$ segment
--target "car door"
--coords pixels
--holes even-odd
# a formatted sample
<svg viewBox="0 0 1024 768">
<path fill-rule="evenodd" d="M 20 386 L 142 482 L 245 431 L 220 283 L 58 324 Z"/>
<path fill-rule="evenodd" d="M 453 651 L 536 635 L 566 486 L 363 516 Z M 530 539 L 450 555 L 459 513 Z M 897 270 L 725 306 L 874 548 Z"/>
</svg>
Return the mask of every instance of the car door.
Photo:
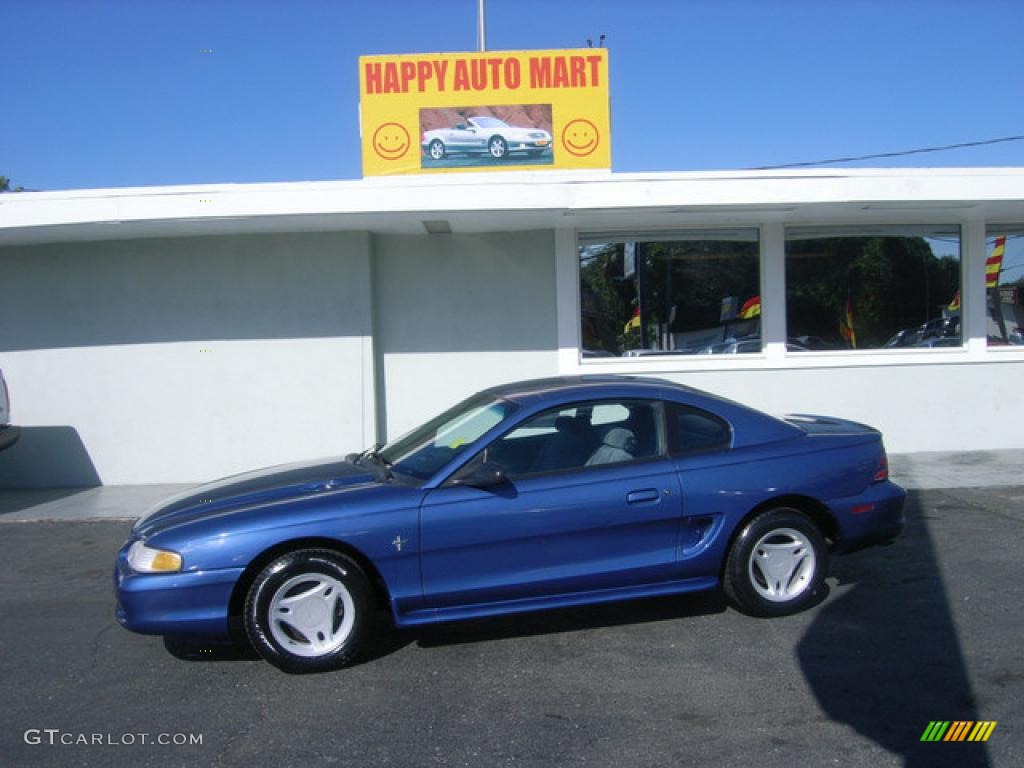
<svg viewBox="0 0 1024 768">
<path fill-rule="evenodd" d="M 478 146 L 480 143 L 476 129 L 470 124 L 459 123 L 457 126 L 449 131 L 449 138 L 447 142 L 451 150 L 466 151 Z"/>
<path fill-rule="evenodd" d="M 678 569 L 681 577 L 692 578 L 717 575 L 728 542 L 726 537 L 720 536 L 728 516 L 748 509 L 744 486 L 755 470 L 748 465 L 737 469 L 732 456 L 733 429 L 725 420 L 712 413 L 680 403 L 667 403 L 665 409 L 668 447 L 674 462 L 684 501 L 684 510 L 680 530 L 678 557 Z"/>
<path fill-rule="evenodd" d="M 496 440 L 463 468 L 485 460 L 505 465 L 507 482 L 485 489 L 457 484 L 459 473 L 450 482 L 428 493 L 421 506 L 421 569 L 426 603 L 436 608 L 546 597 L 589 590 L 623 588 L 673 579 L 682 502 L 675 470 L 665 451 L 662 405 L 651 401 L 602 401 L 561 407 L 532 418 Z"/>
</svg>

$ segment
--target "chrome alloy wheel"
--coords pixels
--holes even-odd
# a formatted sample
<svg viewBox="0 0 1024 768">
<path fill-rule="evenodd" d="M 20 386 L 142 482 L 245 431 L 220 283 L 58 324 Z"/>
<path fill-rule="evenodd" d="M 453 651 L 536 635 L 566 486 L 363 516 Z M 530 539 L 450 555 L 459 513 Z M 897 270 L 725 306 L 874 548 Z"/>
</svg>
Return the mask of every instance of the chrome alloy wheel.
<svg viewBox="0 0 1024 768">
<path fill-rule="evenodd" d="M 748 572 L 750 583 L 757 593 L 766 600 L 778 603 L 791 601 L 805 592 L 814 581 L 816 566 L 814 546 L 805 534 L 793 528 L 779 528 L 770 531 L 761 537 L 753 547 L 748 562 Z"/>
<path fill-rule="evenodd" d="M 339 580 L 322 573 L 303 573 L 286 580 L 274 593 L 268 609 L 271 635 L 279 644 L 293 654 L 304 657 L 319 657 L 335 651 L 345 643 L 353 628 L 356 612 L 353 598 L 349 591 Z"/>
<path fill-rule="evenodd" d="M 500 136 L 493 136 L 488 143 L 488 150 L 493 159 L 500 159 L 504 158 L 508 150 L 508 146 L 505 140 Z"/>
</svg>

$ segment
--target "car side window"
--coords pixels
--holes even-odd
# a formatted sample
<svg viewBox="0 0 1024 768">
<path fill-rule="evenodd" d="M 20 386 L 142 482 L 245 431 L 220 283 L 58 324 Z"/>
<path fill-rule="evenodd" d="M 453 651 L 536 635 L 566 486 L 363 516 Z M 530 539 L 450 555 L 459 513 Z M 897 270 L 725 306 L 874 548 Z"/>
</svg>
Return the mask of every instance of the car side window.
<svg viewBox="0 0 1024 768">
<path fill-rule="evenodd" d="M 669 403 L 667 412 L 668 432 L 670 450 L 673 455 L 701 453 L 720 450 L 730 447 L 732 440 L 732 430 L 725 421 L 703 410 L 675 403 Z"/>
<path fill-rule="evenodd" d="M 656 401 L 597 401 L 557 407 L 533 417 L 496 440 L 488 447 L 486 460 L 512 478 L 641 460 L 661 454 L 663 441 L 659 434 L 661 406 Z M 484 460 L 481 454 L 473 461 Z"/>
</svg>

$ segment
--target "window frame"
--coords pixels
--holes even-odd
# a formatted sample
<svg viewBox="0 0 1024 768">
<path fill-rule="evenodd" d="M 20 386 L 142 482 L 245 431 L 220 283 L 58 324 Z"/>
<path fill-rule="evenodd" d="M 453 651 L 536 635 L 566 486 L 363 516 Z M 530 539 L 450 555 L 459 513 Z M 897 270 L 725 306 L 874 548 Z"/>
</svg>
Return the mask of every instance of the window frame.
<svg viewBox="0 0 1024 768">
<path fill-rule="evenodd" d="M 935 239 L 955 233 L 957 242 L 958 282 L 961 303 L 960 344 L 951 346 L 946 345 L 893 347 L 861 347 L 852 349 L 796 350 L 785 349 L 783 357 L 787 362 L 807 358 L 849 357 L 853 356 L 880 357 L 902 355 L 942 357 L 967 351 L 968 339 L 964 332 L 962 319 L 970 300 L 967 296 L 967 270 L 969 266 L 966 242 L 966 228 L 963 221 L 947 221 L 909 223 L 905 222 L 817 223 L 812 224 L 788 223 L 782 227 L 782 287 L 785 310 L 782 320 L 786 345 L 795 337 L 791 335 L 789 325 L 790 308 L 789 304 L 788 243 L 792 241 L 802 241 L 832 238 L 853 238 L 890 237 Z"/>
<path fill-rule="evenodd" d="M 1003 235 L 1009 239 L 1024 238 L 1024 219 L 1009 222 L 987 221 L 984 228 L 984 238 L 986 246 L 978 265 L 978 278 L 984 287 L 986 281 L 986 263 L 988 255 L 988 239 Z M 992 344 L 987 331 L 984 340 L 984 346 L 986 353 L 1001 357 L 1020 355 L 1024 350 L 1024 345 L 1010 343 L 1005 345 Z M 985 303 L 985 315 L 986 331 L 988 330 L 989 316 L 988 299 L 986 294 Z M 1001 268 L 1000 281 L 997 285 L 997 291 L 1003 287 Z M 988 290 L 986 286 L 983 290 L 987 295 Z M 1014 285 L 1013 281 L 1007 285 Z"/>
<path fill-rule="evenodd" d="M 455 453 L 430 472 L 414 472 L 403 466 L 401 462 L 411 454 L 400 454 L 391 459 L 387 457 L 388 452 L 401 450 L 403 443 L 410 442 L 421 433 L 424 437 L 429 433 L 433 434 L 431 441 L 436 439 L 440 427 L 453 420 L 460 411 L 464 412 L 476 407 L 475 403 L 486 404 L 488 408 L 500 404 L 506 410 L 501 420 L 486 430 L 475 440 L 465 444 L 466 449 L 485 437 L 487 433 L 497 428 L 504 422 L 514 417 L 521 409 L 521 405 L 504 397 L 495 397 L 484 391 L 472 395 L 403 434 L 378 449 L 388 463 L 395 475 L 411 478 L 418 483 L 426 483 L 453 462 L 459 460 L 461 452 L 459 448 L 452 449 Z M 422 452 L 425 448 L 422 446 L 414 452 Z"/>
<path fill-rule="evenodd" d="M 581 370 L 591 366 L 624 365 L 644 360 L 641 364 L 686 362 L 690 368 L 698 360 L 705 362 L 709 359 L 728 358 L 735 362 L 764 359 L 766 344 L 763 321 L 759 324 L 758 338 L 760 346 L 759 351 L 724 354 L 680 354 L 678 350 L 643 350 L 648 354 L 628 355 L 599 354 L 592 356 L 584 356 L 583 336 L 581 248 L 588 245 L 614 245 L 630 243 L 667 243 L 693 241 L 713 241 L 751 243 L 756 246 L 758 278 L 758 294 L 763 304 L 766 291 L 766 264 L 765 241 L 762 223 L 746 223 L 729 226 L 675 227 L 666 229 L 592 230 L 574 230 L 574 315 L 576 346 L 576 364 Z M 607 350 L 594 350 L 600 353 Z"/>
<path fill-rule="evenodd" d="M 727 227 L 759 229 L 763 342 L 762 354 L 728 355 L 662 355 L 639 357 L 594 356 L 583 357 L 580 257 L 581 238 L 599 235 L 607 239 L 630 240 L 652 231 L 669 236 L 710 229 L 706 224 L 681 222 L 666 226 L 601 226 L 598 222 L 555 230 L 555 265 L 558 374 L 566 376 L 597 374 L 664 376 L 676 380 L 685 375 L 728 372 L 739 375 L 749 372 L 887 368 L 895 366 L 922 367 L 993 363 L 1024 362 L 1024 346 L 987 346 L 984 334 L 984 290 L 978 287 L 984 277 L 985 261 L 984 242 L 987 228 L 1021 225 L 1022 217 L 1013 215 L 979 217 L 956 209 L 937 211 L 936 215 L 908 216 L 882 212 L 861 215 L 855 208 L 857 222 L 837 216 L 809 218 L 788 212 L 794 208 L 787 208 L 782 216 L 753 214 L 746 216 L 739 210 Z M 786 350 L 785 293 L 785 241 L 787 228 L 855 225 L 898 226 L 910 220 L 921 226 L 959 226 L 961 253 L 962 347 L 953 347 L 791 351 Z"/>
<path fill-rule="evenodd" d="M 555 405 L 537 412 L 508 427 L 505 431 L 495 436 L 468 459 L 442 483 L 442 487 L 454 486 L 463 474 L 471 472 L 479 458 L 495 444 L 504 439 L 513 432 L 527 425 L 531 422 L 555 412 L 586 406 L 592 407 L 603 404 L 639 403 L 651 406 L 654 413 L 657 449 L 653 455 L 625 461 L 595 465 L 505 475 L 512 482 L 562 475 L 575 474 L 666 460 L 670 457 L 668 441 L 666 414 L 666 401 L 661 398 L 629 397 L 620 398 L 604 398 L 572 401 Z"/>
<path fill-rule="evenodd" d="M 672 458 L 680 458 L 703 455 L 731 450 L 735 439 L 735 431 L 729 421 L 705 409 L 676 401 L 666 401 L 664 413 L 669 454 Z M 670 428 L 673 415 L 672 410 L 684 410 L 705 417 L 723 427 L 726 437 L 723 443 L 708 447 L 685 449 L 678 447 L 678 431 Z"/>
</svg>

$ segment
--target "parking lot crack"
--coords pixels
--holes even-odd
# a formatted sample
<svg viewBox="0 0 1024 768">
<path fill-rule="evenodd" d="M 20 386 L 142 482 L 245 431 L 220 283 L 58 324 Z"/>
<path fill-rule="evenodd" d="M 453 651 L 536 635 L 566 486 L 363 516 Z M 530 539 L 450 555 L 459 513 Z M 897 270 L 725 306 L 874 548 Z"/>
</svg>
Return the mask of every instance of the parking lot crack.
<svg viewBox="0 0 1024 768">
<path fill-rule="evenodd" d="M 115 625 L 111 622 L 102 627 L 94 636 L 92 641 L 92 645 L 89 665 L 90 669 L 95 667 L 98 661 L 98 657 L 100 646 L 101 637 Z"/>
</svg>

